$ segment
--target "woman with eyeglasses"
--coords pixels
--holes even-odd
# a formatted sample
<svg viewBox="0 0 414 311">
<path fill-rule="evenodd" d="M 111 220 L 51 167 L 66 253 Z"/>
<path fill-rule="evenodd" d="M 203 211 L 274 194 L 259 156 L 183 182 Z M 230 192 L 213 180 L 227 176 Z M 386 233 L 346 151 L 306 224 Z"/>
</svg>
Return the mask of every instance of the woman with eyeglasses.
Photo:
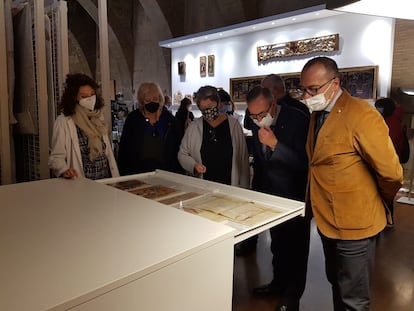
<svg viewBox="0 0 414 311">
<path fill-rule="evenodd" d="M 159 85 L 153 82 L 144 82 L 139 87 L 137 96 L 138 100 L 138 108 L 129 114 L 125 122 L 123 129 L 119 147 L 118 162 L 119 168 L 121 175 L 127 175 L 153 171 L 156 169 L 161 169 L 174 172 L 180 172 L 180 167 L 177 160 L 177 155 L 179 144 L 175 118 L 164 106 L 164 96 Z"/>
<path fill-rule="evenodd" d="M 241 187 L 248 188 L 250 181 L 248 154 L 244 135 L 241 127 L 237 120 L 223 113 L 219 112 L 218 108 L 220 101 L 217 89 L 212 86 L 203 86 L 196 92 L 196 103 L 202 114 L 202 117 L 194 120 L 188 128 L 182 140 L 178 155 L 178 159 L 182 167 L 191 175 L 198 176 L 207 180 L 218 182 Z"/>
</svg>

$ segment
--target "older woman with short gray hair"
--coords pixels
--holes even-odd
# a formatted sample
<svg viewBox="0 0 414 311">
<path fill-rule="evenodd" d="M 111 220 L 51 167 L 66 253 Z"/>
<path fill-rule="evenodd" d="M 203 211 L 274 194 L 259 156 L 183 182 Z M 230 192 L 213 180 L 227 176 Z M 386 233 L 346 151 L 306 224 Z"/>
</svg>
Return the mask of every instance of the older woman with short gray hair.
<svg viewBox="0 0 414 311">
<path fill-rule="evenodd" d="M 234 118 L 229 117 L 225 114 L 219 112 L 218 107 L 220 100 L 217 89 L 212 86 L 203 86 L 196 92 L 196 103 L 203 116 L 193 121 L 188 128 L 181 142 L 180 149 L 178 153 L 178 159 L 182 167 L 191 175 L 197 176 L 208 180 L 241 187 L 249 188 L 250 177 L 248 155 L 245 139 L 241 126 Z"/>
</svg>

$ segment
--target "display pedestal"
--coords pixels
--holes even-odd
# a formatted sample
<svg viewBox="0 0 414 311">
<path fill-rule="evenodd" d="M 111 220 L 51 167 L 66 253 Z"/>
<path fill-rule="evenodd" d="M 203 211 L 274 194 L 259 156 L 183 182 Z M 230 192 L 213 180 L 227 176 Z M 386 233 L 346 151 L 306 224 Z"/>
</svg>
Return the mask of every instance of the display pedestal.
<svg viewBox="0 0 414 311">
<path fill-rule="evenodd" d="M 408 192 L 408 196 L 406 197 L 400 197 L 396 202 L 404 204 L 407 204 L 414 205 L 414 198 L 411 197 L 413 183 L 413 179 L 414 171 L 413 169 L 411 169 L 410 178 L 410 182 Z"/>
<path fill-rule="evenodd" d="M 401 197 L 396 201 L 399 203 L 414 205 L 414 199 L 409 196 L 410 197 Z"/>
<path fill-rule="evenodd" d="M 128 311 L 145 310 L 154 311 L 163 310 L 174 311 L 195 310 L 202 311 L 217 310 L 230 311 L 232 306 L 233 254 L 234 230 L 224 225 L 209 221 L 147 199 L 112 188 L 94 181 L 82 178 L 67 180 L 59 178 L 4 186 L 0 186 L 0 248 L 1 252 L 0 279 L 0 311 L 56 311 L 60 310 L 85 311 Z"/>
</svg>

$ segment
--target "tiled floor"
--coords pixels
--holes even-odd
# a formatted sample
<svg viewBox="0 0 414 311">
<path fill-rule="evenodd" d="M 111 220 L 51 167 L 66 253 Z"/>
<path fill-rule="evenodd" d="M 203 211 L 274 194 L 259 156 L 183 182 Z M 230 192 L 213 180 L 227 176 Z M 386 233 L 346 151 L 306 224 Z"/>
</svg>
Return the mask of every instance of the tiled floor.
<svg viewBox="0 0 414 311">
<path fill-rule="evenodd" d="M 383 232 L 378 241 L 376 262 L 372 290 L 372 311 L 414 311 L 414 205 L 404 204 L 395 204 L 395 216 L 396 224 L 394 229 Z M 270 281 L 272 274 L 270 244 L 270 236 L 267 232 L 260 235 L 256 252 L 246 257 L 235 257 L 233 311 L 273 311 L 278 298 L 259 298 L 252 295 L 251 291 L 253 287 Z M 312 229 L 307 283 L 305 292 L 301 301 L 301 311 L 328 311 L 332 310 L 330 286 L 326 279 L 324 269 L 324 258 L 320 239 L 313 224 Z"/>
</svg>

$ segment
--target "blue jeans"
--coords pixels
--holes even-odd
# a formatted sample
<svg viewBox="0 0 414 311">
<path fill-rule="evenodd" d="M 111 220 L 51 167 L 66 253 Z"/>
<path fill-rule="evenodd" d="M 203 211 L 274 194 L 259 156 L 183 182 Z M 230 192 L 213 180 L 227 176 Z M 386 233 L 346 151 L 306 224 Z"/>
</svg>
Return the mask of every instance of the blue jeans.
<svg viewBox="0 0 414 311">
<path fill-rule="evenodd" d="M 377 236 L 372 237 L 360 240 L 340 240 L 327 238 L 319 231 L 322 241 L 325 257 L 325 268 L 327 277 L 332 286 L 334 311 L 368 311 L 370 308 L 370 279 L 375 257 L 375 248 Z"/>
</svg>

